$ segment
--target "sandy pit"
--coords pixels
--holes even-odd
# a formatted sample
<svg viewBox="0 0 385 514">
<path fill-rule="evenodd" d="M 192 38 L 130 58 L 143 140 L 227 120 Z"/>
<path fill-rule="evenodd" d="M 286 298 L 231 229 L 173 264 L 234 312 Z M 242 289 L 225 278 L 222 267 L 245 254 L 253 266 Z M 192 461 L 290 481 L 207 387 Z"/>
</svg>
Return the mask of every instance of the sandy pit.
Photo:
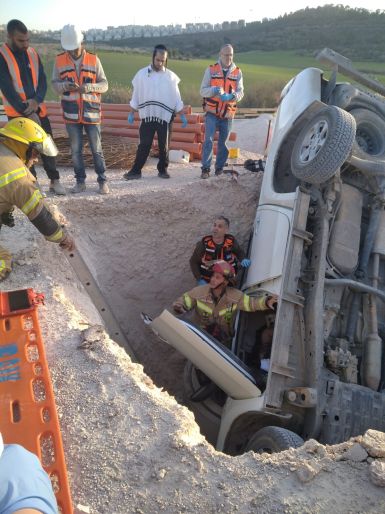
<svg viewBox="0 0 385 514">
<path fill-rule="evenodd" d="M 146 164 L 142 180 L 129 183 L 122 179 L 123 170 L 108 171 L 111 195 L 97 195 L 96 175 L 89 169 L 86 193 L 76 196 L 48 197 L 48 201 L 75 236 L 79 248 L 140 362 L 133 363 L 125 350 L 107 336 L 98 313 L 66 258 L 56 245 L 47 243 L 25 217 L 18 215 L 15 228 L 1 230 L 1 242 L 14 254 L 14 271 L 1 287 L 8 290 L 30 287 L 45 294 L 47 304 L 39 308 L 39 316 L 56 397 L 75 512 L 120 514 L 131 513 L 330 513 L 379 513 L 385 511 L 385 436 L 377 431 L 330 448 L 309 440 L 302 448 L 273 455 L 248 453 L 234 458 L 218 452 L 203 437 L 191 411 L 182 405 L 182 375 L 184 360 L 181 355 L 154 337 L 141 321 L 140 311 L 156 316 L 179 295 L 194 285 L 188 261 L 196 241 L 209 231 L 214 217 L 222 213 L 231 219 L 231 231 L 243 245 L 247 244 L 257 204 L 261 176 L 241 169 L 237 183 L 227 176 L 200 180 L 200 163 L 170 165 L 171 180 L 158 179 L 153 159 Z M 254 119 L 235 122 L 241 154 L 240 162 L 249 157 L 256 158 L 253 134 Z M 63 184 L 69 188 L 73 183 L 73 170 L 61 170 Z M 39 169 L 39 180 L 45 189 L 48 183 L 43 170 Z M 94 326 L 93 336 L 85 340 L 82 331 Z"/>
</svg>

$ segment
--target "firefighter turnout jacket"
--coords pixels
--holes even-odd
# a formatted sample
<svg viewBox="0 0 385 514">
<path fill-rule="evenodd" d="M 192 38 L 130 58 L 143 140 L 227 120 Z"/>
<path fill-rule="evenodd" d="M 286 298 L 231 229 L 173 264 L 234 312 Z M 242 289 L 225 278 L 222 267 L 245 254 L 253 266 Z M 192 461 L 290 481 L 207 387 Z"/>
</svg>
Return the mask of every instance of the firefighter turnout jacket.
<svg viewBox="0 0 385 514">
<path fill-rule="evenodd" d="M 5 145 L 0 138 L 0 216 L 5 213 L 10 212 L 14 205 L 19 208 L 29 219 L 44 236 L 49 241 L 59 243 L 65 238 L 65 234 L 62 228 L 54 219 L 51 213 L 45 204 L 41 192 L 35 185 L 36 180 L 20 158 Z"/>
<path fill-rule="evenodd" d="M 254 312 L 260 310 L 268 310 L 267 303 L 268 296 L 264 295 L 257 297 L 251 297 L 242 293 L 240 290 L 227 286 L 219 299 L 215 298 L 209 285 L 199 286 L 187 292 L 175 301 L 173 305 L 176 311 L 184 310 L 189 311 L 194 310 L 195 323 L 205 330 L 218 340 L 230 348 L 233 335 L 233 325 L 236 314 L 238 310 L 249 312 Z"/>
</svg>

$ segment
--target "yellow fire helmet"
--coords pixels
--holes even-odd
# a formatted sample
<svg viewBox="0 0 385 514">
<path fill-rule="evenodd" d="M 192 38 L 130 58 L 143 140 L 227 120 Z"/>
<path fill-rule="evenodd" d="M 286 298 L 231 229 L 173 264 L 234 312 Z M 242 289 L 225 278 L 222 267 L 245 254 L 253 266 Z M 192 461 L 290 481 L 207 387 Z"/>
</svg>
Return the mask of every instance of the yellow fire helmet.
<svg viewBox="0 0 385 514">
<path fill-rule="evenodd" d="M 22 143 L 37 150 L 41 154 L 49 156 L 57 156 L 58 150 L 51 136 L 44 131 L 41 126 L 29 118 L 17 117 L 7 122 L 2 129 L 0 127 L 0 135 Z"/>
</svg>

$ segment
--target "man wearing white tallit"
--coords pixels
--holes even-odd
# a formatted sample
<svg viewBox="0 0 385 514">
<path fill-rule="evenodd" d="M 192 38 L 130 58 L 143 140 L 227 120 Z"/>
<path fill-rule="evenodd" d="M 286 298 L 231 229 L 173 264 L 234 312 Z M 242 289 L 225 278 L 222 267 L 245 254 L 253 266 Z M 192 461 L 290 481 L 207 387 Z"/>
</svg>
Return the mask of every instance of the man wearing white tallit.
<svg viewBox="0 0 385 514">
<path fill-rule="evenodd" d="M 152 64 L 143 68 L 137 72 L 132 82 L 133 86 L 133 92 L 130 104 L 130 111 L 128 117 L 128 123 L 132 126 L 135 117 L 134 113 L 138 111 L 141 122 L 139 133 L 140 141 L 137 151 L 135 161 L 130 171 L 124 174 L 123 178 L 127 180 L 140 179 L 142 176 L 141 171 L 148 157 L 155 134 L 157 134 L 159 151 L 158 174 L 159 178 L 171 178 L 167 171 L 169 160 L 169 145 L 172 123 L 176 114 L 180 115 L 183 129 L 187 126 L 187 120 L 183 112 L 183 104 L 178 85 L 180 81 L 179 77 L 167 68 L 167 48 L 163 45 L 158 45 L 154 48 Z"/>
</svg>

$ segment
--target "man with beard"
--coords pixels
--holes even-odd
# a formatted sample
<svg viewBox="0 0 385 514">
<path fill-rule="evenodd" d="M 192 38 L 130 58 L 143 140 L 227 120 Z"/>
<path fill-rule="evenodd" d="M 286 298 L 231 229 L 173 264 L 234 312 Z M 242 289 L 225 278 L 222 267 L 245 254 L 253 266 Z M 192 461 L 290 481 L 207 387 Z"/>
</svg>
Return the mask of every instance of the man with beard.
<svg viewBox="0 0 385 514">
<path fill-rule="evenodd" d="M 40 58 L 35 49 L 29 46 L 29 35 L 27 27 L 19 20 L 13 19 L 7 25 L 7 42 L 0 47 L 0 85 L 5 113 L 9 120 L 18 117 L 27 117 L 40 124 L 46 133 L 52 135 L 52 131 L 44 100 L 47 90 L 46 76 Z M 43 166 L 50 181 L 50 191 L 58 195 L 66 195 L 65 188 L 61 185 L 55 157 L 42 155 Z M 30 170 L 36 179 L 36 172 L 33 165 Z"/>
<path fill-rule="evenodd" d="M 180 81 L 179 77 L 167 68 L 168 51 L 164 45 L 157 45 L 154 49 L 152 63 L 138 71 L 133 80 L 133 92 L 130 104 L 130 111 L 128 117 L 128 123 L 132 125 L 134 121 L 134 113 L 138 111 L 141 121 L 139 132 L 140 141 L 137 151 L 135 161 L 130 171 L 124 174 L 123 178 L 127 180 L 141 179 L 141 171 L 147 160 L 156 133 L 158 138 L 159 160 L 157 167 L 159 177 L 166 179 L 171 178 L 168 172 L 169 156 L 169 144 L 171 137 L 172 123 L 176 114 L 180 115 L 183 128 L 187 126 L 187 119 L 183 112 L 183 105 L 178 85 Z"/>
</svg>

